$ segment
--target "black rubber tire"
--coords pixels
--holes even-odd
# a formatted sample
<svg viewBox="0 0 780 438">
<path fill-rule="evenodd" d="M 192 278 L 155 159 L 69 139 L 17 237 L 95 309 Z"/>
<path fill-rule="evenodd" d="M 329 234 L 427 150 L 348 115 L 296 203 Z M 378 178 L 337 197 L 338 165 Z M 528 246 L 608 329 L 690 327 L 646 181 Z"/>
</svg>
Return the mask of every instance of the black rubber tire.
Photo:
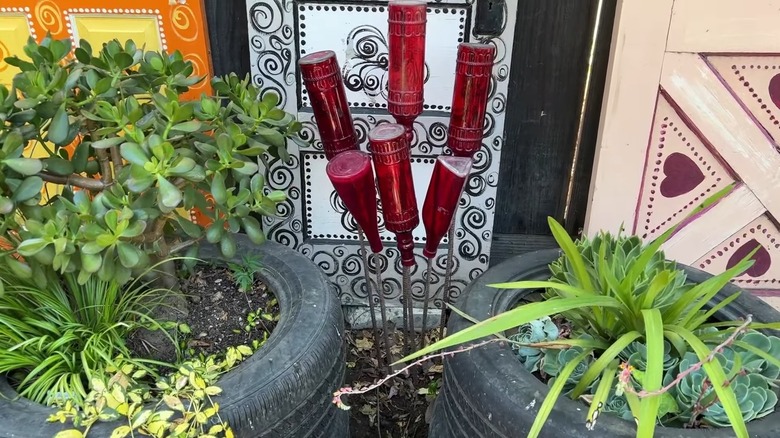
<svg viewBox="0 0 780 438">
<path fill-rule="evenodd" d="M 257 254 L 262 264 L 260 276 L 280 302 L 281 320 L 264 346 L 247 360 L 223 376 L 216 384 L 224 390 L 217 400 L 220 404 L 220 415 L 234 430 L 236 437 L 257 438 L 287 438 L 310 437 L 349 438 L 349 415 L 331 403 L 333 392 L 343 386 L 346 362 L 346 350 L 344 320 L 340 303 L 322 272 L 305 256 L 284 246 L 270 242 L 254 246 L 244 235 L 238 235 L 238 255 Z M 9 399 L 0 399 L 0 437 L 15 438 L 49 438 L 68 426 L 45 422 L 53 410 L 23 399 L 11 401 L 17 395 L 4 379 L 0 377 L 0 392 Z M 108 437 L 116 424 L 98 423 L 90 432 L 89 437 Z M 213 245 L 204 245 L 199 257 L 206 259 L 221 259 Z"/>
<path fill-rule="evenodd" d="M 457 354 L 445 360 L 443 383 L 442 388 L 435 402 L 433 415 L 429 430 L 429 438 L 469 438 L 486 437 L 517 438 L 526 436 L 548 391 L 548 386 L 525 370 L 508 346 L 493 343 L 466 353 Z M 490 269 L 469 286 L 460 297 L 456 306 L 467 314 L 482 320 L 503 312 L 530 291 L 524 290 L 503 290 L 487 287 L 487 284 L 521 280 L 544 280 L 549 278 L 548 264 L 560 255 L 559 249 L 532 252 L 514 257 Z M 607 414 L 599 416 L 594 432 L 585 428 L 586 405 L 564 398 L 559 398 L 539 436 L 544 437 L 564 438 L 588 436 L 633 438 L 636 434 L 635 424 Z M 780 313 L 749 293 L 744 293 L 717 316 L 722 319 L 734 319 L 751 313 L 757 322 L 774 322 L 780 320 Z M 661 438 L 721 438 L 734 437 L 731 428 L 713 429 L 680 429 L 659 427 L 654 435 Z M 776 411 L 767 417 L 747 423 L 751 438 L 780 438 L 780 412 Z M 453 313 L 448 324 L 448 333 L 456 333 L 472 324 Z M 700 282 L 711 276 L 705 272 L 682 265 L 691 281 Z M 739 290 L 729 283 L 719 294 L 715 302 Z"/>
</svg>

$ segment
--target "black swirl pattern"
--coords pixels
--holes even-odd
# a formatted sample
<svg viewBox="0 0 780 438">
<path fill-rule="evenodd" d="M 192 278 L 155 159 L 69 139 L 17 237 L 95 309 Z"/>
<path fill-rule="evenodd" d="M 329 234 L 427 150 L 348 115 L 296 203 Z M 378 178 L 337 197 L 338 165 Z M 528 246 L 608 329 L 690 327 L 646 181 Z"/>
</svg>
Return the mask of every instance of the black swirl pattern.
<svg viewBox="0 0 780 438">
<path fill-rule="evenodd" d="M 290 145 L 291 161 L 284 163 L 271 157 L 266 172 L 269 188 L 286 191 L 288 198 L 276 211 L 282 218 L 264 218 L 262 222 L 269 238 L 298 250 L 318 265 L 329 278 L 331 289 L 341 297 L 342 304 L 365 305 L 368 297 L 364 266 L 355 234 L 357 225 L 331 187 L 306 187 L 308 175 L 301 167 L 304 163 L 303 154 L 312 154 L 320 159 L 323 150 L 315 121 L 310 113 L 298 113 L 302 125 L 301 137 L 310 144 L 301 147 Z M 485 121 L 483 148 L 476 154 L 472 172 L 461 200 L 456 222 L 454 269 L 449 292 L 450 300 L 455 300 L 466 286 L 487 269 L 500 156 L 504 145 L 503 126 L 507 102 L 507 88 L 510 69 L 511 37 L 485 38 L 466 28 L 464 33 L 473 35 L 470 41 L 482 41 L 496 46 L 496 60 L 489 92 L 488 109 Z M 297 52 L 293 6 L 305 3 L 292 0 L 256 0 L 249 8 L 250 40 L 253 82 L 268 92 L 278 93 L 287 112 L 296 112 L 296 56 Z M 346 42 L 348 59 L 342 70 L 346 88 L 378 100 L 385 100 L 387 81 L 387 40 L 381 28 L 360 26 L 352 29 Z M 447 146 L 447 116 L 417 118 L 415 125 L 413 155 L 415 159 L 429 159 L 441 154 L 451 154 Z M 378 269 L 383 273 L 382 293 L 390 305 L 397 305 L 401 294 L 401 275 L 403 270 L 392 238 L 379 255 L 370 254 L 368 258 L 371 284 L 375 282 L 374 272 Z M 313 240 L 308 236 L 310 224 L 307 211 L 316 202 L 337 213 L 339 233 L 345 240 Z M 429 301 L 436 308 L 441 308 L 447 264 L 447 244 L 442 243 L 432 266 Z M 367 132 L 379 124 L 393 121 L 389 114 L 364 114 L 360 108 L 352 111 L 360 150 L 368 150 Z M 412 278 L 412 294 L 415 305 L 421 306 L 424 297 L 426 260 L 418 255 Z M 475 0 L 456 0 L 458 4 L 474 5 Z M 431 4 L 452 3 L 452 0 L 431 0 Z M 514 16 L 514 5 L 505 12 L 505 17 Z M 510 23 L 504 23 L 508 35 L 512 33 Z M 428 181 L 416 180 L 417 184 L 426 185 Z M 306 21 L 307 26 L 317 25 Z"/>
<path fill-rule="evenodd" d="M 342 74 L 345 87 L 351 91 L 364 93 L 367 97 L 387 99 L 388 72 L 389 66 L 389 51 L 387 39 L 384 32 L 375 26 L 363 25 L 352 29 L 346 39 L 349 57 L 342 68 Z M 430 76 L 430 71 L 427 61 L 424 66 L 424 83 L 428 83 Z"/>
<path fill-rule="evenodd" d="M 349 52 L 352 56 L 346 62 L 342 70 L 345 87 L 352 91 L 363 91 L 367 96 L 387 98 L 387 87 L 389 60 L 387 40 L 383 32 L 375 26 L 357 26 L 350 32 L 346 40 Z"/>
</svg>

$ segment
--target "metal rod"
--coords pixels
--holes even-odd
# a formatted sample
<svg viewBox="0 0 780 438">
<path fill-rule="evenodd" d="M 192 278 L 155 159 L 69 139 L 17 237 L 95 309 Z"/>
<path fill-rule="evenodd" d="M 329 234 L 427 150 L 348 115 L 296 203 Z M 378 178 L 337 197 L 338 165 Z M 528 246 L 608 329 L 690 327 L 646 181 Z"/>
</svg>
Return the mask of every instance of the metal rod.
<svg viewBox="0 0 780 438">
<path fill-rule="evenodd" d="M 358 226 L 358 232 L 360 247 L 360 252 L 363 260 L 365 280 L 371 319 L 373 332 L 373 339 L 375 350 L 377 365 L 381 367 L 382 359 L 379 344 L 379 335 L 377 323 L 373 293 L 373 289 L 370 277 L 367 253 L 367 248 L 365 242 L 364 234 L 361 228 Z"/>
<path fill-rule="evenodd" d="M 407 266 L 403 266 L 403 281 L 402 290 L 404 298 L 404 303 L 405 329 L 406 333 L 404 339 L 404 345 L 407 354 L 411 353 L 411 346 L 415 344 L 414 337 L 413 310 L 413 306 L 411 294 L 411 267 Z"/>
<path fill-rule="evenodd" d="M 442 298 L 440 326 L 440 339 L 444 337 L 446 318 L 446 310 L 449 299 L 449 294 L 453 265 L 455 230 L 455 221 L 454 217 L 448 232 L 448 241 L 447 264 L 445 275 L 444 288 Z"/>
<path fill-rule="evenodd" d="M 389 365 L 393 360 L 391 357 L 390 346 L 388 334 L 387 319 L 386 306 L 384 294 L 384 290 L 378 254 L 374 253 L 372 257 L 374 264 L 376 280 L 376 289 L 379 300 L 380 309 L 382 324 L 382 330 L 384 345 L 386 363 Z"/>
<path fill-rule="evenodd" d="M 422 321 L 421 334 L 420 349 L 425 347 L 427 324 L 428 309 L 430 296 L 431 276 L 433 258 L 428 258 L 427 262 L 427 266 L 425 280 L 424 299 Z"/>
<path fill-rule="evenodd" d="M 592 31 L 587 64 L 586 74 L 581 101 L 580 110 L 577 126 L 577 132 L 574 147 L 572 162 L 567 177 L 567 181 L 563 217 L 564 225 L 568 227 L 570 207 L 571 207 L 574 191 L 574 183 L 581 152 L 582 141 L 587 115 L 587 109 L 590 103 L 593 71 L 593 66 L 599 39 L 599 33 L 605 4 L 605 0 L 599 0 L 596 7 L 596 13 Z"/>
</svg>

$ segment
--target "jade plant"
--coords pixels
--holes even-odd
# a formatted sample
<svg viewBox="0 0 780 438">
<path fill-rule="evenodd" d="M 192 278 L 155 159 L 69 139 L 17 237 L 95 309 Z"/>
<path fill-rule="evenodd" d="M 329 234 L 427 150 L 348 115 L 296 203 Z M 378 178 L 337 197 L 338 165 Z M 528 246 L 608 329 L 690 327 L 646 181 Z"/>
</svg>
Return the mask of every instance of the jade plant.
<svg viewBox="0 0 780 438">
<path fill-rule="evenodd" d="M 780 322 L 761 325 L 745 314 L 745 320 L 718 321 L 715 314 L 739 296 L 738 292 L 719 301 L 712 300 L 725 285 L 752 265 L 754 251 L 733 267 L 698 284 L 688 281 L 685 272 L 664 256 L 661 246 L 677 227 L 671 229 L 652 242 L 644 243 L 637 237 L 602 232 L 592 238 L 582 237 L 574 241 L 559 223 L 550 217 L 549 224 L 563 254 L 550 265 L 549 281 L 522 281 L 490 285 L 495 288 L 541 290 L 544 300 L 525 303 L 446 337 L 434 344 L 401 360 L 406 361 L 443 349 L 490 336 L 516 343 L 516 338 L 502 338 L 504 332 L 515 327 L 544 323 L 546 317 L 569 322 L 571 329 L 568 336 L 523 343 L 518 346 L 545 350 L 541 359 L 529 354 L 521 355 L 521 360 L 532 360 L 549 385 L 548 394 L 539 409 L 528 436 L 537 437 L 560 395 L 590 402 L 585 425 L 592 430 L 600 412 L 606 411 L 637 422 L 637 437 L 652 437 L 659 423 L 669 426 L 712 426 L 731 427 L 738 438 L 748 438 L 746 422 L 774 412 L 777 402 L 776 392 L 780 362 L 780 338 L 765 335 L 757 330 L 780 328 Z"/>
<path fill-rule="evenodd" d="M 287 160 L 287 140 L 302 142 L 298 134 L 301 124 L 280 108 L 278 95 L 262 92 L 249 81 L 233 74 L 214 78 L 210 84 L 214 94 L 187 101 L 182 95 L 205 78 L 194 75 L 194 65 L 178 52 L 170 54 L 146 51 L 132 42 L 109 41 L 97 52 L 84 39 L 73 51 L 69 40 L 54 40 L 47 36 L 40 43 L 30 40 L 23 50 L 29 59 L 7 58 L 6 63 L 19 69 L 10 89 L 0 85 L 0 247 L 15 249 L 20 258 L 4 258 L 10 268 L 37 281 L 44 281 L 41 272 L 47 265 L 61 273 L 74 273 L 81 284 L 94 275 L 124 283 L 151 265 L 176 253 L 192 253 L 202 239 L 218 245 L 227 258 L 236 254 L 235 233 L 243 230 L 255 244 L 265 240 L 259 217 L 276 215 L 276 205 L 285 200 L 284 192 L 270 190 L 263 175 L 269 160 Z M 206 226 L 191 221 L 188 214 L 195 208 L 208 219 Z M 175 278 L 168 278 L 166 286 L 175 286 Z"/>
</svg>

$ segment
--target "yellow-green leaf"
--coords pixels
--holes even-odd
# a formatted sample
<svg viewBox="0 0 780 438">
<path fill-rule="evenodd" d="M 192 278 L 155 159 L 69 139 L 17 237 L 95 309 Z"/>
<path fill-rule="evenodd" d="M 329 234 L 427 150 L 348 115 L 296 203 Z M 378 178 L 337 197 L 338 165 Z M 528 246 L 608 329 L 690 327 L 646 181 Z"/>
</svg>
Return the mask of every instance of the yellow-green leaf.
<svg viewBox="0 0 780 438">
<path fill-rule="evenodd" d="M 527 438 L 537 438 L 547 420 L 547 419 L 563 389 L 566 382 L 577 366 L 581 362 L 590 354 L 590 351 L 585 351 L 577 356 L 560 371 L 538 411 Z"/>
<path fill-rule="evenodd" d="M 129 435 L 131 431 L 130 427 L 126 425 L 122 425 L 114 429 L 111 435 L 110 434 L 110 438 L 123 438 Z"/>
<path fill-rule="evenodd" d="M 645 336 L 647 348 L 647 363 L 642 387 L 649 392 L 656 391 L 661 388 L 663 376 L 664 337 L 663 332 L 664 328 L 662 316 L 659 309 L 643 309 L 642 314 L 645 325 Z M 640 413 L 638 420 L 637 438 L 653 438 L 661 397 L 657 395 L 642 398 L 640 405 Z"/>
<path fill-rule="evenodd" d="M 163 395 L 163 400 L 166 405 L 172 409 L 178 411 L 184 411 L 184 406 L 181 400 L 178 397 L 168 394 Z"/>
<path fill-rule="evenodd" d="M 66 430 L 58 432 L 54 437 L 55 438 L 83 438 L 84 436 L 81 431 L 80 431 L 73 429 L 68 429 L 70 430 Z"/>
</svg>

